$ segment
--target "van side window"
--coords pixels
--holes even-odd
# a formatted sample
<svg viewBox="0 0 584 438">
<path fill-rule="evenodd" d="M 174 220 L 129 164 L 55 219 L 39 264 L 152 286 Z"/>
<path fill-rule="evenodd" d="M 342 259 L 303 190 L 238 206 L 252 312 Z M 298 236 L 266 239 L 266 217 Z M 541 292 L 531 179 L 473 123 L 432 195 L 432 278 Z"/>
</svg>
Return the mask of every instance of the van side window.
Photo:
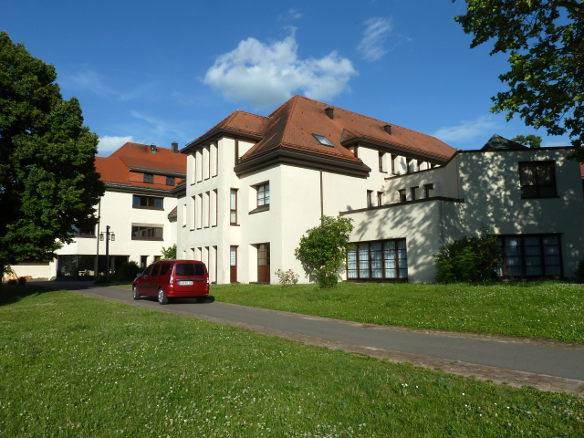
<svg viewBox="0 0 584 438">
<path fill-rule="evenodd" d="M 149 276 L 151 276 L 153 272 L 153 270 L 155 267 L 154 263 L 153 265 L 151 265 L 145 270 L 145 274 Z"/>
<path fill-rule="evenodd" d="M 166 264 L 162 264 L 161 266 L 159 275 L 162 276 L 167 275 L 172 265 L 168 263 L 164 263 Z"/>
<path fill-rule="evenodd" d="M 155 264 L 154 266 L 153 264 L 153 268 L 150 275 L 153 276 L 158 276 L 159 274 L 160 269 L 160 265 L 159 264 Z"/>
</svg>

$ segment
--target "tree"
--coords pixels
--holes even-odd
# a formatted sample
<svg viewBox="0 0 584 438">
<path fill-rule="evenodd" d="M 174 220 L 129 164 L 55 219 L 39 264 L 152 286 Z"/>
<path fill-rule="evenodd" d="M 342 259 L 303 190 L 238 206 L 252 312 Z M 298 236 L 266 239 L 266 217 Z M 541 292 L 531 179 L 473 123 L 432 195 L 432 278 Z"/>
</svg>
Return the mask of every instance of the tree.
<svg viewBox="0 0 584 438">
<path fill-rule="evenodd" d="M 31 56 L 22 44 L 13 44 L 7 33 L 1 32 L 0 38 L 0 267 L 26 260 L 46 260 L 54 257 L 54 252 L 63 242 L 68 243 L 73 239 L 72 228 L 84 229 L 95 223 L 93 207 L 104 192 L 104 188 L 94 167 L 94 159 L 97 149 L 97 136 L 84 127 L 78 99 L 62 100 L 54 67 Z"/>
<path fill-rule="evenodd" d="M 169 248 L 162 247 L 161 251 L 163 256 L 163 259 L 168 260 L 175 260 L 177 255 L 177 247 L 175 243 L 174 245 L 167 247 Z"/>
<path fill-rule="evenodd" d="M 517 113 L 529 127 L 545 128 L 550 135 L 568 134 L 575 149 L 574 154 L 579 161 L 584 161 L 584 3 L 580 0 L 465 0 L 467 4 L 467 13 L 454 19 L 462 25 L 465 32 L 473 34 L 472 48 L 494 38 L 494 44 L 491 54 L 507 52 L 510 70 L 498 77 L 510 87 L 493 98 L 495 112 L 507 112 L 508 121 Z"/>
<path fill-rule="evenodd" d="M 297 259 L 301 261 L 306 272 L 310 276 L 316 277 L 317 282 L 321 288 L 333 287 L 337 284 L 339 272 L 344 265 L 346 258 L 346 252 L 351 246 L 349 242 L 350 234 L 353 228 L 352 222 L 350 218 L 322 216 L 320 226 L 309 229 L 306 234 L 301 237 L 298 248 L 296 248 L 295 253 Z"/>
<path fill-rule="evenodd" d="M 541 146 L 542 139 L 540 136 L 534 135 L 528 135 L 526 136 L 522 135 L 518 135 L 514 137 L 511 140 L 532 148 L 540 148 Z"/>
</svg>

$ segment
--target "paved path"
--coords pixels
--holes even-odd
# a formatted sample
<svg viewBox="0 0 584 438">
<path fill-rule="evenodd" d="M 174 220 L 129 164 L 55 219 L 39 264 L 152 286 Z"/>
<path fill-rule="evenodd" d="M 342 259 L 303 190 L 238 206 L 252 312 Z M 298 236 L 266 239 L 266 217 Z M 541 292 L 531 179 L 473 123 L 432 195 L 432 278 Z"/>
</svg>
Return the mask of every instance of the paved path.
<svg viewBox="0 0 584 438">
<path fill-rule="evenodd" d="M 406 361 L 427 367 L 519 385 L 527 384 L 541 388 L 584 394 L 584 345 L 572 345 L 548 342 L 540 342 L 521 339 L 411 330 L 396 327 L 357 323 L 217 302 L 199 304 L 187 299 L 161 306 L 155 301 L 148 300 L 132 301 L 130 290 L 116 287 L 95 287 L 90 284 L 70 284 L 69 288 L 94 297 L 137 305 L 142 307 L 194 317 L 237 326 L 273 335 L 297 339 L 307 343 L 362 353 L 395 361 Z"/>
</svg>

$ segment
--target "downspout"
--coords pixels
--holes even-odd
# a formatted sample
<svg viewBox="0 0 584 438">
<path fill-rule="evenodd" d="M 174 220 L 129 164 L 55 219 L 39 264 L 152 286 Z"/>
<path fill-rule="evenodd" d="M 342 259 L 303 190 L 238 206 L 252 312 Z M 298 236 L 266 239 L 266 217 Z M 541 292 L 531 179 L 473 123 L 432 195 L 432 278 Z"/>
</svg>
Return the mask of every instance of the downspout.
<svg viewBox="0 0 584 438">
<path fill-rule="evenodd" d="M 320 171 L 319 169 L 320 179 L 320 207 L 321 215 L 320 213 L 321 221 L 324 215 L 323 196 L 323 173 L 322 168 Z"/>
</svg>

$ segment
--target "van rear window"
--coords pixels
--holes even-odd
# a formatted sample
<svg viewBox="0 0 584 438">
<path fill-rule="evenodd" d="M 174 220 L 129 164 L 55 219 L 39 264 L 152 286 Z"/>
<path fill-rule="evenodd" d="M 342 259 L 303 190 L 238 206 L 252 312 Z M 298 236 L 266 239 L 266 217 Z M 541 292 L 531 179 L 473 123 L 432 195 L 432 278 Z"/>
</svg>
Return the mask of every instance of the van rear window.
<svg viewBox="0 0 584 438">
<path fill-rule="evenodd" d="M 193 276 L 193 275 L 197 276 L 205 274 L 204 269 L 204 265 L 200 264 L 188 263 L 181 264 L 176 264 L 176 275 L 179 276 Z"/>
</svg>

